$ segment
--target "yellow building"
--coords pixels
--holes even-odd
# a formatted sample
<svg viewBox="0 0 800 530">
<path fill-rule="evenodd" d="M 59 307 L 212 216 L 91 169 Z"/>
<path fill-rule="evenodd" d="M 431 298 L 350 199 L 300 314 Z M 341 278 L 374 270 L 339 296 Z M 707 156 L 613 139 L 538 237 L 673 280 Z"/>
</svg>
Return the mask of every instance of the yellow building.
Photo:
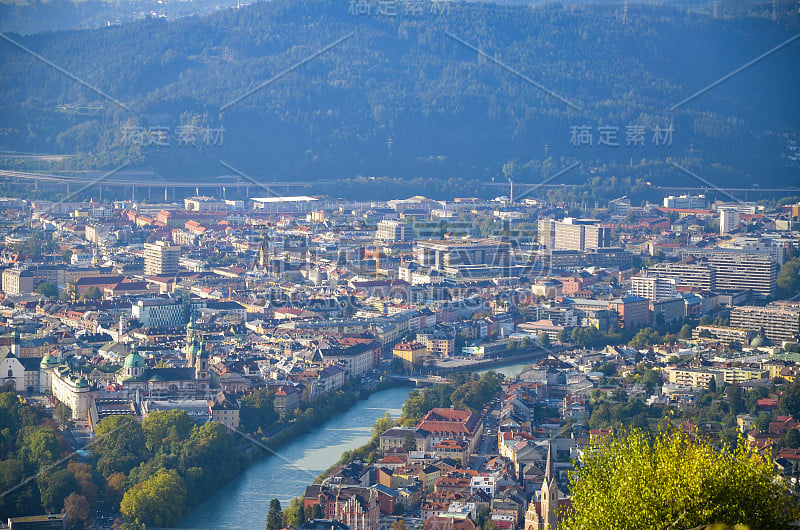
<svg viewBox="0 0 800 530">
<path fill-rule="evenodd" d="M 423 363 L 427 356 L 427 348 L 422 344 L 415 342 L 402 342 L 394 346 L 393 355 L 403 360 L 406 366 L 419 365 Z"/>
</svg>

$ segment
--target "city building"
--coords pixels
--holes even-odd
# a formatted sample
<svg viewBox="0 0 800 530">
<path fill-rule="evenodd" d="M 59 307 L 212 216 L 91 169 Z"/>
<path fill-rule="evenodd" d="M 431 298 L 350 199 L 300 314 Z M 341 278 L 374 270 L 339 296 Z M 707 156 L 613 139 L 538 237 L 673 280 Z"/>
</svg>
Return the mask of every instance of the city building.
<svg viewBox="0 0 800 530">
<path fill-rule="evenodd" d="M 757 331 L 723 326 L 710 326 L 700 325 L 693 329 L 692 338 L 696 340 L 704 338 L 717 340 L 726 346 L 730 346 L 734 342 L 744 347 L 749 346 L 751 341 L 757 336 Z"/>
<path fill-rule="evenodd" d="M 393 351 L 393 356 L 401 359 L 407 367 L 418 365 L 424 362 L 427 357 L 427 350 L 425 346 L 417 342 L 402 342 L 395 345 Z"/>
<path fill-rule="evenodd" d="M 663 199 L 663 205 L 665 208 L 680 209 L 704 209 L 707 205 L 707 200 L 706 196 L 701 194 L 697 196 L 686 195 L 676 196 L 671 195 Z"/>
<path fill-rule="evenodd" d="M 733 307 L 730 316 L 730 323 L 732 327 L 748 330 L 754 330 L 759 333 L 763 333 L 764 337 L 778 344 L 785 341 L 796 342 L 800 339 L 800 307 L 789 305 L 782 305 L 773 303 L 766 307 L 752 306 Z"/>
<path fill-rule="evenodd" d="M 702 258 L 707 265 L 715 270 L 716 290 L 746 290 L 750 289 L 766 297 L 774 295 L 776 290 L 776 284 L 779 265 L 770 254 L 758 252 L 750 252 L 733 249 L 717 249 L 689 251 L 689 254 L 697 258 Z"/>
<path fill-rule="evenodd" d="M 183 325 L 185 321 L 185 317 L 184 306 L 178 301 L 166 298 L 153 298 L 140 300 L 131 306 L 132 317 L 138 320 L 144 328 L 151 327 L 166 327 Z"/>
<path fill-rule="evenodd" d="M 448 357 L 454 353 L 455 349 L 455 339 L 453 335 L 443 330 L 438 329 L 430 332 L 421 332 L 416 334 L 416 341 L 424 346 L 429 353 L 434 353 L 442 357 Z"/>
<path fill-rule="evenodd" d="M 460 240 L 417 241 L 415 248 L 415 257 L 418 264 L 425 267 L 442 270 L 448 267 L 479 265 L 507 265 L 509 262 L 510 244 L 506 241 L 487 239 L 464 239 Z"/>
<path fill-rule="evenodd" d="M 28 270 L 15 268 L 10 268 L 3 271 L 2 278 L 2 287 L 4 292 L 8 295 L 17 295 L 34 292 L 34 276 L 32 272 Z"/>
<path fill-rule="evenodd" d="M 144 272 L 145 276 L 164 275 L 171 275 L 178 272 L 178 264 L 182 248 L 178 245 L 173 245 L 165 241 L 157 241 L 154 243 L 145 243 L 144 248 Z"/>
<path fill-rule="evenodd" d="M 614 310 L 618 315 L 618 324 L 620 328 L 634 329 L 646 326 L 649 322 L 649 300 L 643 297 L 627 296 L 622 298 L 613 300 L 608 303 L 608 309 Z"/>
<path fill-rule="evenodd" d="M 411 229 L 404 222 L 395 220 L 381 220 L 377 225 L 376 235 L 375 238 L 385 242 L 401 242 L 411 240 Z"/>
<path fill-rule="evenodd" d="M 652 265 L 646 272 L 654 274 L 661 278 L 676 280 L 677 285 L 693 287 L 706 291 L 714 291 L 716 288 L 716 273 L 715 269 L 707 264 L 701 263 L 679 263 L 663 262 Z"/>
<path fill-rule="evenodd" d="M 227 208 L 226 201 L 216 199 L 216 198 L 205 196 L 196 196 L 194 197 L 184 199 L 184 206 L 186 210 L 191 211 L 205 212 L 214 211 L 226 211 Z"/>
<path fill-rule="evenodd" d="M 729 233 L 739 226 L 741 219 L 739 212 L 735 209 L 731 208 L 722 208 L 718 210 L 720 215 L 719 227 L 721 236 Z"/>
<path fill-rule="evenodd" d="M 635 276 L 631 278 L 631 295 L 646 298 L 652 301 L 658 301 L 670 299 L 674 299 L 677 295 L 676 286 L 676 280 L 671 278 L 662 278 L 655 274 L 645 272 L 645 273 Z"/>
<path fill-rule="evenodd" d="M 221 392 L 214 399 L 209 401 L 208 407 L 211 420 L 221 423 L 230 431 L 235 430 L 239 428 L 239 407 L 235 399 Z"/>
<path fill-rule="evenodd" d="M 582 251 L 604 248 L 609 246 L 609 229 L 598 225 L 599 221 L 592 219 L 584 219 L 566 218 L 562 221 L 550 219 L 542 219 L 538 221 L 538 240 L 541 245 L 551 250 L 571 250 Z"/>
</svg>

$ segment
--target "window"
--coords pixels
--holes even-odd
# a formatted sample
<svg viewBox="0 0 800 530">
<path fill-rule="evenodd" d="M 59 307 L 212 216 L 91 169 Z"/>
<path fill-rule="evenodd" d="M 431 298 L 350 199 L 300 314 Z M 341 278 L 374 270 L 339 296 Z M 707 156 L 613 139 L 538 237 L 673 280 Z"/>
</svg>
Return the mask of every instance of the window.
<svg viewBox="0 0 800 530">
<path fill-rule="evenodd" d="M 14 377 L 13 374 L 13 370 L 9 368 L 8 373 L 8 377 L 10 378 Z"/>
</svg>

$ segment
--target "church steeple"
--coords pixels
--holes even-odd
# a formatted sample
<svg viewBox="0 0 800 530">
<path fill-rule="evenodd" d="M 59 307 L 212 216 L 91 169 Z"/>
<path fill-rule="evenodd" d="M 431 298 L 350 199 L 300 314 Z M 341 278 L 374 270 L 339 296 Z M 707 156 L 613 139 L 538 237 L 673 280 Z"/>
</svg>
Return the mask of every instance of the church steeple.
<svg viewBox="0 0 800 530">
<path fill-rule="evenodd" d="M 184 352 L 185 353 L 188 366 L 193 367 L 195 364 L 195 360 L 197 356 L 199 347 L 197 343 L 196 330 L 196 324 L 194 318 L 194 314 L 192 314 L 186 328 L 186 340 Z"/>
<path fill-rule="evenodd" d="M 206 350 L 206 345 L 205 341 L 201 341 L 198 347 L 198 351 L 194 359 L 195 376 L 198 386 L 198 390 L 206 391 L 209 387 L 209 356 Z"/>
<path fill-rule="evenodd" d="M 261 270 L 266 270 L 269 260 L 269 244 L 270 240 L 268 231 L 264 230 L 264 235 L 259 250 L 259 266 Z"/>
<path fill-rule="evenodd" d="M 11 352 L 15 357 L 20 357 L 21 349 L 21 336 L 18 328 L 15 328 L 12 335 L 12 343 Z"/>
<path fill-rule="evenodd" d="M 560 494 L 554 472 L 554 467 L 552 453 L 552 439 L 548 443 L 548 449 L 544 480 L 542 485 L 541 494 L 541 512 L 542 522 L 541 526 L 542 530 L 556 530 L 558 523 L 558 513 L 560 501 Z"/>
<path fill-rule="evenodd" d="M 549 484 L 553 478 L 552 449 L 552 442 L 548 440 L 548 448 L 546 465 L 545 472 L 545 482 Z"/>
</svg>

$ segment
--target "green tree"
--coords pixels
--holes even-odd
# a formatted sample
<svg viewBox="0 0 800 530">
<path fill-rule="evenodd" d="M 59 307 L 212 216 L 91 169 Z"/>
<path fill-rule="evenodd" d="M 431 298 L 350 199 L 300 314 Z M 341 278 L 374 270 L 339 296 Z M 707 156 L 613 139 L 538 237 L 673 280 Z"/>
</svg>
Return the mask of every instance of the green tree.
<svg viewBox="0 0 800 530">
<path fill-rule="evenodd" d="M 711 377 L 709 381 L 707 389 L 709 393 L 716 394 L 717 390 L 717 385 L 715 377 Z"/>
<path fill-rule="evenodd" d="M 768 432 L 769 428 L 769 425 L 772 420 L 772 418 L 770 414 L 766 412 L 762 412 L 754 421 L 754 428 L 762 432 Z"/>
<path fill-rule="evenodd" d="M 373 426 L 372 431 L 372 436 L 379 436 L 389 429 L 396 425 L 396 421 L 392 418 L 387 411 L 384 416 L 378 419 Z"/>
<path fill-rule="evenodd" d="M 662 342 L 662 336 L 657 331 L 650 327 L 645 327 L 637 332 L 637 333 L 628 344 L 631 347 L 638 350 L 646 349 L 653 345 Z"/>
<path fill-rule="evenodd" d="M 182 444 L 179 460 L 179 469 L 193 471 L 191 489 L 193 503 L 198 502 L 216 490 L 216 484 L 224 483 L 233 478 L 242 469 L 242 454 L 240 448 L 228 434 L 224 425 L 218 422 L 208 422 L 200 427 L 193 429 L 189 439 Z"/>
<path fill-rule="evenodd" d="M 37 484 L 40 490 L 42 506 L 47 513 L 60 513 L 64 504 L 64 499 L 77 489 L 77 484 L 72 474 L 67 469 L 56 469 L 49 472 L 42 474 L 37 477 Z"/>
<path fill-rule="evenodd" d="M 155 475 L 135 485 L 124 494 L 120 507 L 120 511 L 128 521 L 138 520 L 147 525 L 163 527 L 173 526 L 185 515 L 187 493 L 185 483 L 175 470 L 160 469 Z"/>
<path fill-rule="evenodd" d="M 557 340 L 561 343 L 563 344 L 569 342 L 570 338 L 570 332 L 565 329 L 561 329 L 557 334 Z"/>
<path fill-rule="evenodd" d="M 72 418 L 72 411 L 70 407 L 63 403 L 59 402 L 55 410 L 55 414 L 56 418 L 62 425 L 66 425 L 68 421 Z"/>
<path fill-rule="evenodd" d="M 23 442 L 20 450 L 20 454 L 28 469 L 35 471 L 41 467 L 57 460 L 61 453 L 57 437 L 51 429 L 30 427 L 26 429 L 23 435 Z"/>
<path fill-rule="evenodd" d="M 603 373 L 606 377 L 610 377 L 614 375 L 617 371 L 617 367 L 615 363 L 611 361 L 609 361 L 598 365 L 595 370 Z"/>
<path fill-rule="evenodd" d="M 640 382 L 646 388 L 649 395 L 653 394 L 656 387 L 660 385 L 662 381 L 660 373 L 656 370 L 652 369 L 646 369 L 642 374 Z"/>
<path fill-rule="evenodd" d="M 69 525 L 73 527 L 81 527 L 88 519 L 91 513 L 91 507 L 89 501 L 82 495 L 75 493 L 70 493 L 64 500 L 64 513 L 66 514 Z"/>
<path fill-rule="evenodd" d="M 477 514 L 475 523 L 478 528 L 482 528 L 485 522 L 490 519 L 491 513 L 491 509 L 487 506 L 485 506 L 479 510 Z"/>
<path fill-rule="evenodd" d="M 798 516 L 797 506 L 785 483 L 774 481 L 771 463 L 749 450 L 743 442 L 731 449 L 716 450 L 711 445 L 679 431 L 659 433 L 652 437 L 640 431 L 634 430 L 590 447 L 585 456 L 583 464 L 570 478 L 574 510 L 564 513 L 558 528 L 565 530 L 593 530 L 598 528 L 643 529 L 693 528 L 712 523 L 745 523 L 752 528 L 767 529 L 784 528 Z"/>
<path fill-rule="evenodd" d="M 194 421 L 185 411 L 174 409 L 167 411 L 157 411 L 149 414 L 142 420 L 142 430 L 145 436 L 147 449 L 154 452 L 164 445 L 168 445 L 173 442 L 179 442 L 187 439 L 191 432 L 194 425 Z"/>
<path fill-rule="evenodd" d="M 59 292 L 58 288 L 55 283 L 49 282 L 41 282 L 34 291 L 50 299 L 57 299 L 59 296 Z"/>
<path fill-rule="evenodd" d="M 254 432 L 260 428 L 267 428 L 280 418 L 274 409 L 274 394 L 266 387 L 257 390 L 242 399 L 240 403 L 240 418 L 241 424 L 248 432 Z"/>
<path fill-rule="evenodd" d="M 134 467 L 144 460 L 146 456 L 146 439 L 140 423 L 130 416 L 110 416 L 103 419 L 98 425 L 96 432 L 96 442 L 93 447 L 98 455 L 97 468 L 105 478 L 117 472 L 127 473 Z"/>
<path fill-rule="evenodd" d="M 684 324 L 681 328 L 678 334 L 678 338 L 681 339 L 685 340 L 693 338 L 692 337 L 692 328 L 690 324 Z"/>
<path fill-rule="evenodd" d="M 88 288 L 84 296 L 85 299 L 94 300 L 98 300 L 102 298 L 102 293 L 98 287 L 94 286 Z"/>
<path fill-rule="evenodd" d="M 800 448 L 800 430 L 796 429 L 789 429 L 784 439 L 784 446 L 791 448 Z"/>
<path fill-rule="evenodd" d="M 394 356 L 390 363 L 390 369 L 393 373 L 400 374 L 405 373 L 405 366 L 402 359 L 398 357 Z"/>
<path fill-rule="evenodd" d="M 724 390 L 728 399 L 731 414 L 738 414 L 745 411 L 745 403 L 742 394 L 741 386 L 737 384 L 731 384 Z"/>
<path fill-rule="evenodd" d="M 288 526 L 296 528 L 302 525 L 305 521 L 305 512 L 303 506 L 303 501 L 301 497 L 296 497 L 291 500 L 289 507 L 284 510 L 283 519 L 284 526 Z"/>
<path fill-rule="evenodd" d="M 543 348 L 547 348 L 551 347 L 551 344 L 550 339 L 548 334 L 544 332 L 542 332 L 539 336 L 539 340 L 540 344 Z"/>
<path fill-rule="evenodd" d="M 784 298 L 790 298 L 800 293 L 800 258 L 792 258 L 783 264 L 777 276 L 777 285 L 780 296 Z"/>
<path fill-rule="evenodd" d="M 322 519 L 326 516 L 322 510 L 321 506 L 318 504 L 314 504 L 312 508 L 312 514 L 311 518 L 314 519 Z"/>
<path fill-rule="evenodd" d="M 266 524 L 266 530 L 280 530 L 283 526 L 282 512 L 280 503 L 278 499 L 272 499 L 270 503 L 270 507 L 268 512 Z"/>
<path fill-rule="evenodd" d="M 800 384 L 793 384 L 784 390 L 779 399 L 779 409 L 782 413 L 790 415 L 797 419 L 800 418 Z"/>
</svg>

